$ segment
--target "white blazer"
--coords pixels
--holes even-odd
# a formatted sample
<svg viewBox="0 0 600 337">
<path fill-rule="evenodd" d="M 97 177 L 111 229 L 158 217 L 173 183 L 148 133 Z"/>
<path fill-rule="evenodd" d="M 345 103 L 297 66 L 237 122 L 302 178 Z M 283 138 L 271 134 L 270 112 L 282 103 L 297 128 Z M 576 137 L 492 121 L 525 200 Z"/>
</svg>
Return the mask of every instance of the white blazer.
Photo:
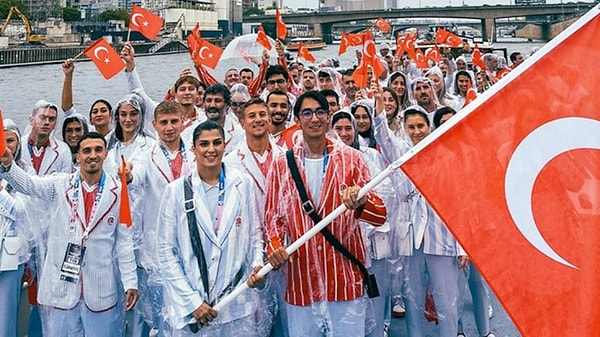
<svg viewBox="0 0 600 337">
<path fill-rule="evenodd" d="M 85 244 L 86 250 L 82 261 L 80 282 L 76 284 L 60 280 L 60 271 L 68 243 L 81 243 L 83 232 L 81 222 L 85 221 L 85 216 L 82 186 L 79 186 L 79 199 L 76 210 L 77 222 L 73 230 L 69 230 L 74 191 L 73 185 L 75 177 L 80 173 L 54 175 L 47 177 L 28 176 L 21 168 L 13 164 L 9 172 L 2 175 L 17 191 L 41 199 L 47 203 L 42 207 L 49 212 L 45 228 L 35 229 L 46 231 L 47 242 L 46 252 L 40 273 L 38 298 L 39 304 L 65 309 L 72 309 L 82 298 L 87 307 L 94 311 L 101 311 L 113 307 L 122 296 L 118 293 L 123 289 L 137 289 L 137 274 L 130 231 L 126 226 L 119 224 L 119 208 L 120 184 L 113 178 L 106 176 L 104 188 L 97 209 L 88 226 L 93 228 Z"/>
<path fill-rule="evenodd" d="M 153 272 L 159 272 L 156 246 L 158 221 L 160 213 L 161 202 L 168 184 L 175 180 L 171 171 L 168 161 L 160 147 L 158 140 L 149 151 L 132 159 L 132 182 L 128 185 L 129 189 L 134 226 L 142 228 L 138 234 L 142 236 L 133 240 L 137 248 L 141 249 L 141 254 L 139 262 L 148 272 L 150 277 L 157 281 Z M 194 154 L 186 148 L 182 168 L 181 177 L 195 169 Z"/>
<path fill-rule="evenodd" d="M 42 176 L 61 172 L 68 173 L 72 173 L 72 156 L 69 148 L 67 144 L 50 136 L 50 145 L 46 150 L 37 175 Z M 32 164 L 32 158 L 29 150 L 28 135 L 22 138 L 21 146 L 22 148 L 22 160 L 28 164 Z"/>
<path fill-rule="evenodd" d="M 234 279 L 239 270 L 243 270 L 242 283 L 246 280 L 254 267 L 263 264 L 263 241 L 262 230 L 257 217 L 258 208 L 255 198 L 254 185 L 249 178 L 241 172 L 225 166 L 225 196 L 220 231 L 216 235 L 213 226 L 213 220 L 204 199 L 205 194 L 196 169 L 191 173 L 193 185 L 196 221 L 207 265 L 209 289 L 204 289 L 197 260 L 192 247 L 186 214 L 184 210 L 184 176 L 168 185 L 161 206 L 159 226 L 158 255 L 163 281 L 165 301 L 168 309 L 168 319 L 173 327 L 181 329 L 194 321 L 192 314 L 204 302 L 211 304 L 223 296 L 226 288 Z M 222 310 L 212 324 L 226 323 L 253 314 L 258 306 L 257 292 L 247 290 Z"/>
<path fill-rule="evenodd" d="M 266 184 L 266 177 L 264 177 L 256 161 L 252 152 L 245 141 L 239 145 L 239 147 L 227 155 L 222 161 L 228 166 L 241 171 L 247 173 L 256 186 L 257 198 L 260 201 L 261 209 L 264 209 L 266 194 L 268 187 Z M 272 137 L 269 140 L 271 148 L 271 152 L 270 155 L 273 160 L 275 158 L 280 154 L 285 152 L 286 150 L 276 145 Z M 264 212 L 259 212 L 261 220 L 263 218 Z"/>
</svg>

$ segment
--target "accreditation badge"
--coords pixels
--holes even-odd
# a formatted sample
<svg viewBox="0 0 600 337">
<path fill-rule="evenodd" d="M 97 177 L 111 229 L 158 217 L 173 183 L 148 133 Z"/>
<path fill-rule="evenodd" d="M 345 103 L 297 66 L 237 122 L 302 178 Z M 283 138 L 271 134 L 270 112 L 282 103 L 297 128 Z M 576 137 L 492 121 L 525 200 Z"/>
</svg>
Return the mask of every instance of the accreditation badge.
<svg viewBox="0 0 600 337">
<path fill-rule="evenodd" d="M 74 283 L 78 283 L 80 277 L 81 267 L 85 250 L 85 247 L 81 245 L 73 243 L 68 243 L 64 259 L 62 264 L 60 276 L 61 280 Z"/>
</svg>

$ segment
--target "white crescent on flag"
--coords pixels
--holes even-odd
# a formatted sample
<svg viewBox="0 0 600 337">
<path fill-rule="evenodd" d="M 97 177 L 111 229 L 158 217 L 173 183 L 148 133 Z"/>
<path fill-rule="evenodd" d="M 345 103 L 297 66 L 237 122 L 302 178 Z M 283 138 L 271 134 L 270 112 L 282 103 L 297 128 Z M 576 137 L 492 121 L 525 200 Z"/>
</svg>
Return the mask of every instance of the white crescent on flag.
<svg viewBox="0 0 600 337">
<path fill-rule="evenodd" d="M 505 197 L 510 214 L 517 227 L 524 237 L 539 251 L 553 260 L 568 267 L 578 269 L 557 253 L 553 249 L 543 237 L 536 224 L 532 209 L 532 196 L 534 185 L 538 176 L 542 170 L 552 159 L 565 152 L 578 149 L 600 149 L 600 121 L 587 118 L 575 117 L 569 117 L 555 120 L 542 125 L 534 130 L 524 138 L 515 150 L 511 157 L 506 170 L 505 183 Z"/>
<path fill-rule="evenodd" d="M 376 48 L 374 44 L 373 40 L 368 40 L 365 42 L 364 51 L 364 56 L 368 58 L 372 58 L 375 54 L 376 52 Z"/>
<path fill-rule="evenodd" d="M 206 46 L 204 46 L 199 49 L 199 57 L 206 60 L 212 58 L 213 55 L 210 52 L 209 54 L 205 56 L 204 51 L 210 49 Z"/>
<path fill-rule="evenodd" d="M 99 55 L 100 51 L 105 51 L 108 55 L 108 49 L 106 47 L 102 46 L 99 46 L 95 48 L 93 53 L 96 58 L 96 59 L 101 60 L 101 57 Z"/>
<path fill-rule="evenodd" d="M 362 43 L 362 39 L 360 35 L 356 34 L 355 33 L 352 37 L 351 35 L 351 41 L 350 41 L 353 46 L 360 45 Z"/>
<path fill-rule="evenodd" d="M 139 16 L 145 19 L 146 18 L 142 15 L 144 14 L 138 13 L 136 13 L 132 15 L 131 20 L 131 21 L 135 26 L 140 27 L 140 26 L 137 22 L 136 20 L 138 16 Z"/>
</svg>

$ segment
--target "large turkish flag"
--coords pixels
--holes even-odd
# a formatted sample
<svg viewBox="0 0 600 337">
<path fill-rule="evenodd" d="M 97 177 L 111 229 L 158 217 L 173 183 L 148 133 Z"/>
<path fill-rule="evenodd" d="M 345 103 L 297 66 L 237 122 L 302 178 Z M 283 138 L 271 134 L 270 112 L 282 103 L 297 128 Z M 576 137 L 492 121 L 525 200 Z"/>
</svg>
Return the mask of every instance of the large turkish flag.
<svg viewBox="0 0 600 337">
<path fill-rule="evenodd" d="M 597 69 L 600 56 L 600 10 L 597 6 L 478 98 L 456 116 L 415 147 L 413 152 L 401 167 L 449 227 L 484 276 L 523 336 L 597 336 L 600 332 L 600 163 L 600 73 Z"/>
</svg>

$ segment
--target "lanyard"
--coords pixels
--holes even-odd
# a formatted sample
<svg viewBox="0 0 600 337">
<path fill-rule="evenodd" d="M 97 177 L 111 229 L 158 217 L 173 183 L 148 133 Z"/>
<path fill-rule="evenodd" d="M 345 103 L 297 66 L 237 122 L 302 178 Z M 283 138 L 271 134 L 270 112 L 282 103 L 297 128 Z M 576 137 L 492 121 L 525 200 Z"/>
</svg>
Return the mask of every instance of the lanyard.
<svg viewBox="0 0 600 337">
<path fill-rule="evenodd" d="M 73 186 L 74 192 L 72 197 L 71 212 L 71 218 L 70 220 L 71 224 L 69 228 L 72 231 L 74 231 L 75 225 L 77 218 L 77 211 L 79 199 L 79 194 L 80 176 L 76 175 Z M 96 194 L 89 218 L 92 219 L 97 209 L 104 188 L 105 180 L 105 173 L 103 172 L 98 186 L 98 190 Z M 86 241 L 90 233 L 94 230 L 96 226 L 92 227 L 88 226 L 90 224 L 85 224 L 81 222 L 84 232 L 82 238 L 82 242 Z M 85 219 L 85 213 L 84 216 Z"/>
<path fill-rule="evenodd" d="M 221 169 L 219 176 L 219 194 L 217 206 L 217 214 L 215 220 L 215 234 L 219 231 L 221 219 L 223 214 L 224 202 L 225 176 L 224 166 L 222 164 Z"/>
<path fill-rule="evenodd" d="M 187 175 L 188 168 L 187 165 L 187 155 L 185 149 L 184 143 L 180 139 L 180 147 L 179 151 L 181 152 L 183 161 L 182 159 L 181 175 Z M 168 163 L 169 169 L 170 167 L 172 172 L 173 172 L 172 165 L 172 160 L 168 151 L 161 143 L 159 146 L 165 156 Z"/>
<path fill-rule="evenodd" d="M 323 157 L 322 177 L 322 181 L 323 180 L 325 175 L 328 163 L 329 157 L 328 159 L 329 154 L 327 145 L 326 145 L 324 150 Z M 303 164 L 305 167 L 305 159 L 303 155 Z"/>
</svg>

